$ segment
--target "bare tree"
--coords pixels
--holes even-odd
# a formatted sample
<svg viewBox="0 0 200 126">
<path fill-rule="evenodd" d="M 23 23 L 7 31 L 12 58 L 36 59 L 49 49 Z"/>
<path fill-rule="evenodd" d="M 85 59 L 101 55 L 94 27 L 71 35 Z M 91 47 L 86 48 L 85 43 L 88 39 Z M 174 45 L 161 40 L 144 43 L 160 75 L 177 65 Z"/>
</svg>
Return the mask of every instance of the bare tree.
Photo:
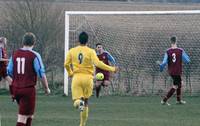
<svg viewBox="0 0 200 126">
<path fill-rule="evenodd" d="M 50 1 L 36 0 L 19 0 L 13 1 L 5 2 L 3 16 L 4 21 L 3 24 L 4 29 L 0 31 L 2 35 L 6 36 L 9 41 L 9 46 L 8 50 L 11 55 L 12 51 L 18 48 L 22 45 L 21 41 L 23 36 L 25 32 L 32 32 L 36 35 L 37 39 L 36 45 L 34 50 L 38 51 L 41 55 L 46 69 L 47 75 L 52 76 L 49 79 L 51 88 L 57 88 L 62 90 L 62 83 L 59 79 L 61 78 L 57 78 L 58 73 L 62 73 L 61 70 L 63 70 L 64 54 L 64 47 L 63 49 L 64 41 L 63 27 L 64 25 L 64 14 L 62 9 L 56 8 L 54 2 Z M 55 85 L 55 81 L 60 83 L 58 83 L 61 87 L 56 87 L 59 85 Z M 59 91 L 58 89 L 54 91 Z M 64 74 L 59 74 L 62 75 Z"/>
<path fill-rule="evenodd" d="M 48 71 L 57 66 L 63 66 L 63 45 L 63 24 L 62 10 L 59 9 L 54 7 L 53 2 L 45 2 L 41 0 L 19 0 L 21 1 L 6 2 L 5 4 L 6 6 L 4 10 L 4 17 L 6 21 L 4 26 L 6 27 L 6 32 L 3 33 L 9 38 L 11 45 L 14 49 L 19 48 L 21 45 L 21 41 L 22 35 L 26 32 L 33 32 L 37 37 L 36 49 L 42 56 L 46 65 L 47 72 Z"/>
</svg>

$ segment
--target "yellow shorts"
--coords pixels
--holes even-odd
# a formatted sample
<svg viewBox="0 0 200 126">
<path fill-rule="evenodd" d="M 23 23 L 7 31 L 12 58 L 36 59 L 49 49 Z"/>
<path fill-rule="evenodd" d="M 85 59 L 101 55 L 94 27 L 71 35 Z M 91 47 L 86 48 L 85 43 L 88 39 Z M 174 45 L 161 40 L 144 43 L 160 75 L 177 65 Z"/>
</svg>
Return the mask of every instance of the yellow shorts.
<svg viewBox="0 0 200 126">
<path fill-rule="evenodd" d="M 75 74 L 72 79 L 72 83 L 71 87 L 72 93 L 72 99 L 74 100 L 82 98 L 88 98 L 92 95 L 93 89 L 93 76 L 88 74 Z"/>
</svg>

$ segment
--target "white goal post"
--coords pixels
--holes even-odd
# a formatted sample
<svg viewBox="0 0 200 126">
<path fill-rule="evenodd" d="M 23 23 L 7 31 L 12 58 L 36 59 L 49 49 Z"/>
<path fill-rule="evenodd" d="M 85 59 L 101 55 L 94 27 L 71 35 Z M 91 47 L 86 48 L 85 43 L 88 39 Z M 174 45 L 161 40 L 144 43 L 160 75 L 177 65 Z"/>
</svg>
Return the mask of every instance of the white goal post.
<svg viewBox="0 0 200 126">
<path fill-rule="evenodd" d="M 70 16 L 77 15 L 166 15 L 187 14 L 200 14 L 200 10 L 176 10 L 172 11 L 65 11 L 65 52 L 64 50 L 65 55 L 64 55 L 66 59 L 66 55 L 69 49 L 70 29 L 70 23 L 69 25 Z M 68 95 L 69 90 L 68 89 L 68 76 L 66 70 L 64 70 L 64 94 L 67 95 Z"/>
</svg>

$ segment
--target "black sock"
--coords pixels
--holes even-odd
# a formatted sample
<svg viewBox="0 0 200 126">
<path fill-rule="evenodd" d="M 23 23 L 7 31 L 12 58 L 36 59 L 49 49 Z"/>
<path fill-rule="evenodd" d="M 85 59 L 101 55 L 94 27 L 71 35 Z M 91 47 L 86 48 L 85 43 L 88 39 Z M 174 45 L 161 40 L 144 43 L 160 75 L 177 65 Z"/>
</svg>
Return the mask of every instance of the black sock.
<svg viewBox="0 0 200 126">
<path fill-rule="evenodd" d="M 174 94 L 175 90 L 174 88 L 171 88 L 163 100 L 165 102 Z"/>
<path fill-rule="evenodd" d="M 25 126 L 25 124 L 23 123 L 17 122 L 16 126 Z"/>
<path fill-rule="evenodd" d="M 96 97 L 99 98 L 100 90 L 101 90 L 101 86 L 102 85 L 96 87 Z"/>
</svg>

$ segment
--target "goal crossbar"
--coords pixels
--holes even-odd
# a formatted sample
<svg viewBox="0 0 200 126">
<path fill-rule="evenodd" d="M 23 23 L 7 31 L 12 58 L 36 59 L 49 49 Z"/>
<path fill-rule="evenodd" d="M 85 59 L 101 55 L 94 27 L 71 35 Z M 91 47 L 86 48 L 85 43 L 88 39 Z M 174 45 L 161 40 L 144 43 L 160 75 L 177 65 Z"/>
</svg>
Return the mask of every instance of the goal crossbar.
<svg viewBox="0 0 200 126">
<path fill-rule="evenodd" d="M 65 15 L 85 15 L 83 14 L 92 15 L 111 15 L 109 14 L 116 15 L 126 15 L 124 14 L 131 15 L 158 15 L 162 14 L 160 15 L 165 14 L 199 14 L 200 12 L 200 10 L 176 10 L 172 11 L 67 11 L 66 10 Z"/>
</svg>

